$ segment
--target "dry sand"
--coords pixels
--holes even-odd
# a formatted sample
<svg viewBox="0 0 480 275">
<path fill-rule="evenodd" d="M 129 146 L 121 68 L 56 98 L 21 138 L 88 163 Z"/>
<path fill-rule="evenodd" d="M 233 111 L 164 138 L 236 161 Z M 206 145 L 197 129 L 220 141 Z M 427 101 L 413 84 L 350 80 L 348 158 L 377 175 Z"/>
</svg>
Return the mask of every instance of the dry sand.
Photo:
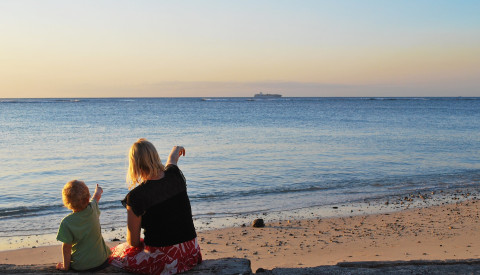
<svg viewBox="0 0 480 275">
<path fill-rule="evenodd" d="M 267 224 L 266 228 L 233 228 L 204 232 L 199 236 L 205 259 L 225 257 L 244 257 L 252 260 L 252 271 L 261 267 L 267 269 L 278 267 L 310 267 L 322 265 L 333 265 L 338 262 L 349 261 L 435 260 L 480 258 L 480 228 L 479 211 L 480 201 L 471 200 L 462 203 L 408 210 L 387 214 L 311 220 L 287 221 Z"/>
<path fill-rule="evenodd" d="M 273 221 L 265 220 L 266 226 L 262 228 L 254 228 L 249 225 L 223 229 L 200 232 L 198 236 L 204 259 L 214 259 L 227 257 L 246 258 L 251 260 L 253 272 L 260 268 L 271 269 L 275 267 L 311 267 L 323 265 L 333 265 L 338 262 L 349 261 L 441 260 L 450 259 L 476 259 L 480 257 L 480 228 L 479 209 L 480 203 L 475 197 L 466 201 L 422 208 L 404 210 L 390 213 L 320 219 Z M 13 264 L 17 265 L 55 263 L 61 260 L 60 246 L 57 245 L 0 252 L 0 264 Z M 110 247 L 116 243 L 109 242 Z"/>
</svg>

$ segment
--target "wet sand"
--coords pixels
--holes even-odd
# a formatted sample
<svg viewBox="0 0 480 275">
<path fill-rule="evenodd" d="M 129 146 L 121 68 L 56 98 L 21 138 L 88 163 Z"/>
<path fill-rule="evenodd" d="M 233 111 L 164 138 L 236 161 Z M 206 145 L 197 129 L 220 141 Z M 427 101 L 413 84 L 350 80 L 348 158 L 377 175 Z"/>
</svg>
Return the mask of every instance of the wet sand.
<svg viewBox="0 0 480 275">
<path fill-rule="evenodd" d="M 198 239 L 205 259 L 215 259 L 228 257 L 245 258 L 250 259 L 254 273 L 258 268 L 271 269 L 277 267 L 313 267 L 323 265 L 334 265 L 339 262 L 368 261 L 475 259 L 480 258 L 480 203 L 477 198 L 467 194 L 465 201 L 455 202 L 455 198 L 448 204 L 409 209 L 408 204 L 410 198 L 406 197 L 397 204 L 406 210 L 380 214 L 357 215 L 351 210 L 352 216 L 295 220 L 270 221 L 265 218 L 265 227 L 253 228 L 249 223 L 242 226 L 198 232 Z M 60 245 L 4 251 L 0 252 L 0 264 L 13 264 L 18 265 L 55 263 L 61 260 Z M 110 247 L 119 242 L 109 242 Z M 384 205 L 393 204 L 385 200 Z"/>
</svg>

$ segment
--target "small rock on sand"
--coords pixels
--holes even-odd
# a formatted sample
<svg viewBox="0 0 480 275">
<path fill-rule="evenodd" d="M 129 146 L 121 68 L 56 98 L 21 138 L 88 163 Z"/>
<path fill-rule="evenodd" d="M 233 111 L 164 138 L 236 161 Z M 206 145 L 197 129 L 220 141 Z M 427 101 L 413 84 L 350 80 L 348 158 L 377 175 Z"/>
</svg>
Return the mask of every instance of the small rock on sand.
<svg viewBox="0 0 480 275">
<path fill-rule="evenodd" d="M 265 225 L 263 219 L 255 219 L 252 224 L 252 227 L 260 228 L 261 227 L 265 227 Z"/>
</svg>

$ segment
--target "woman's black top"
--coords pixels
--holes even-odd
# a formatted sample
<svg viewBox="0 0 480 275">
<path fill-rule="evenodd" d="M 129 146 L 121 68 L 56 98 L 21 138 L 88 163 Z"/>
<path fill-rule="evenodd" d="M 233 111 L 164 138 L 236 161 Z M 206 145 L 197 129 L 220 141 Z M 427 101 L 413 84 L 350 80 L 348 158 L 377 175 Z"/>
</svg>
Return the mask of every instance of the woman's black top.
<svg viewBox="0 0 480 275">
<path fill-rule="evenodd" d="M 130 206 L 134 214 L 142 217 L 141 226 L 144 230 L 144 241 L 146 245 L 157 247 L 169 246 L 192 240 L 197 237 L 193 222 L 191 207 L 186 188 L 186 181 L 180 169 L 175 165 L 167 165 L 163 179 L 157 180 L 149 180 L 142 183 L 128 193 L 122 203 L 125 207 Z"/>
</svg>

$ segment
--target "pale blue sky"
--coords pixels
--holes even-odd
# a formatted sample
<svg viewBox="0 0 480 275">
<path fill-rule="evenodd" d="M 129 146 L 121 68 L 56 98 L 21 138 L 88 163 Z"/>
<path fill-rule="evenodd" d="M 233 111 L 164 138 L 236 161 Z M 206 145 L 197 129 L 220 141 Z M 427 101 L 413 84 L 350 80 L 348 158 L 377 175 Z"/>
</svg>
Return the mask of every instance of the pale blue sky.
<svg viewBox="0 0 480 275">
<path fill-rule="evenodd" d="M 258 91 L 282 93 L 286 96 L 480 96 L 480 1 L 117 1 L 15 1 L 0 1 L 0 97 L 178 96 L 250 96 Z"/>
</svg>

